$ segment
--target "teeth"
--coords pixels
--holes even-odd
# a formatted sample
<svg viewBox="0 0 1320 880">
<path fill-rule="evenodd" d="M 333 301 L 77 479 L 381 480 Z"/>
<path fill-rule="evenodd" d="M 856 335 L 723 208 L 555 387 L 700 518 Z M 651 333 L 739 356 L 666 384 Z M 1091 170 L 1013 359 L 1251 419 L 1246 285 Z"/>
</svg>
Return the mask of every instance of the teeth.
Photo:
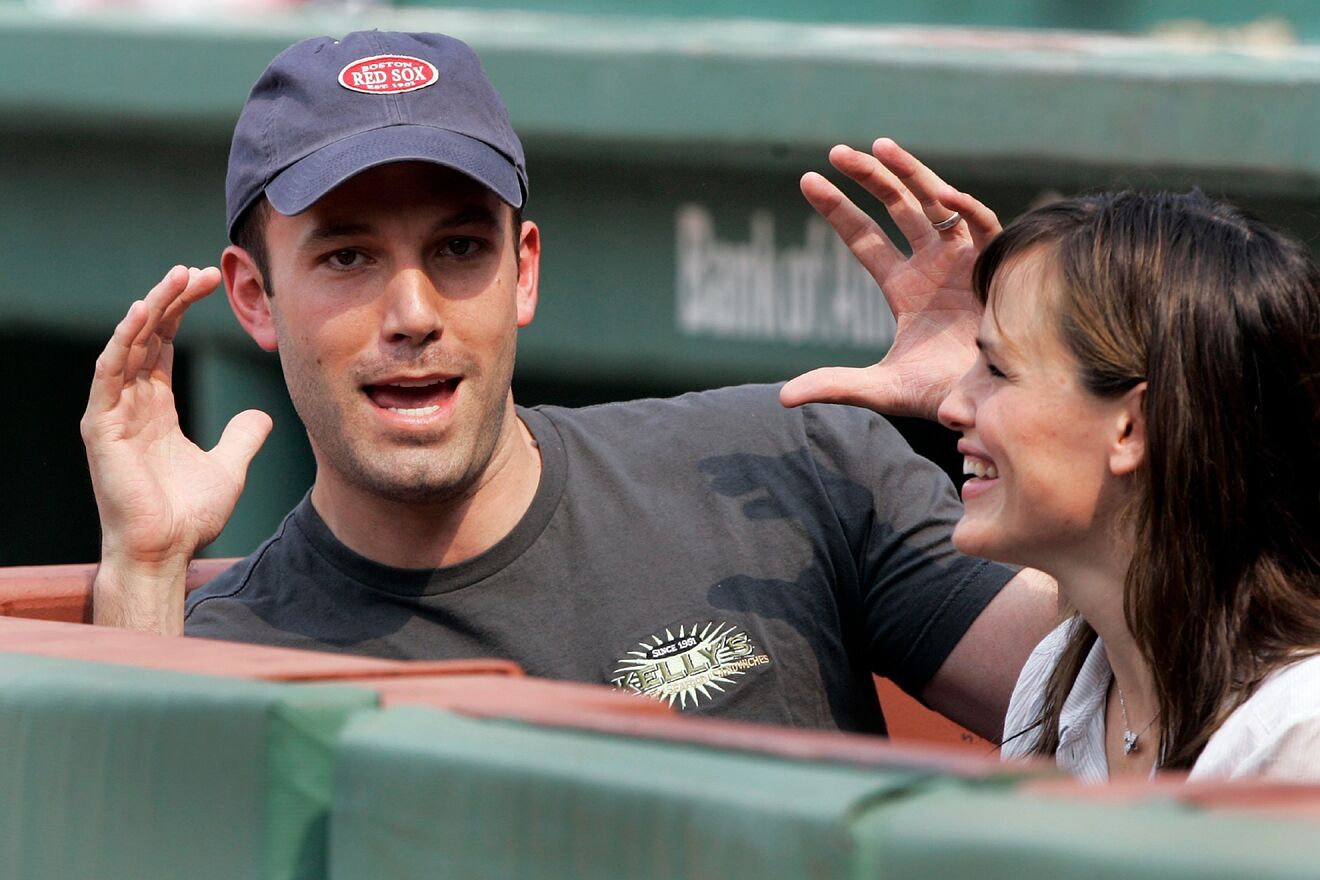
<svg viewBox="0 0 1320 880">
<path fill-rule="evenodd" d="M 439 410 L 438 404 L 429 406 L 416 408 L 407 408 L 391 407 L 389 411 L 407 416 L 426 416 Z"/>
<path fill-rule="evenodd" d="M 400 387 L 404 388 L 423 387 L 439 384 L 446 380 L 426 380 L 408 380 L 390 383 L 391 387 Z"/>
<path fill-rule="evenodd" d="M 963 475 L 972 475 L 978 478 L 987 479 L 997 479 L 998 475 L 997 468 L 992 464 L 987 463 L 982 460 L 965 455 L 963 465 Z"/>
</svg>

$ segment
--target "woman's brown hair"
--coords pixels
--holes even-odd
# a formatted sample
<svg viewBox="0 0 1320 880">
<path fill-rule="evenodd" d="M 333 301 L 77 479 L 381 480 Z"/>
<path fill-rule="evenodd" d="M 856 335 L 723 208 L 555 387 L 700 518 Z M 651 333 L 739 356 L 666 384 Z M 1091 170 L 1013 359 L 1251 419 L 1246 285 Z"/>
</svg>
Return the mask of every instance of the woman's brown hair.
<svg viewBox="0 0 1320 880">
<path fill-rule="evenodd" d="M 1145 464 L 1132 476 L 1135 501 L 1127 521 L 1135 538 L 1135 553 L 1125 576 L 1124 618 L 1154 676 L 1161 728 L 1161 767 L 1189 768 L 1227 715 L 1246 699 L 1269 673 L 1304 654 L 1320 652 L 1320 275 L 1304 247 L 1255 218 L 1196 192 L 1186 194 L 1125 192 L 1065 200 L 1036 209 L 1010 224 L 981 254 L 974 271 L 974 287 L 985 304 L 996 273 L 1012 258 L 1037 247 L 1054 260 L 1062 283 L 1055 312 L 1063 341 L 1077 361 L 1083 385 L 1093 394 L 1113 397 L 1144 382 L 1147 443 Z M 1097 635 L 1079 620 L 1049 681 L 1034 752 L 1051 756 L 1058 748 L 1059 712 Z"/>
</svg>

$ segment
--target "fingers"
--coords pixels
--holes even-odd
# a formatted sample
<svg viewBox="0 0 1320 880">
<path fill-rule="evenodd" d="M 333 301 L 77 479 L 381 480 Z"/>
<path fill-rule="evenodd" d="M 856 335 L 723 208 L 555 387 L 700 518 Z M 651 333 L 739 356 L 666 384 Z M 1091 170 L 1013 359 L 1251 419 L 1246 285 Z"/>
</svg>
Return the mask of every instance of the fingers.
<svg viewBox="0 0 1320 880">
<path fill-rule="evenodd" d="M 236 477 L 241 485 L 245 478 L 248 467 L 272 429 L 273 423 L 270 416 L 258 410 L 247 410 L 238 414 L 229 422 L 211 453 Z"/>
<path fill-rule="evenodd" d="M 213 291 L 219 283 L 219 272 L 214 267 L 199 270 L 175 265 L 142 300 L 135 301 L 118 325 L 97 361 L 89 396 L 88 413 L 105 410 L 114 406 L 126 384 L 144 372 L 153 372 L 168 384 L 173 361 L 172 342 L 184 312 L 190 305 Z"/>
<path fill-rule="evenodd" d="M 969 195 L 957 191 L 916 158 L 890 138 L 879 138 L 874 142 L 871 155 L 840 144 L 829 152 L 831 164 L 879 198 L 904 237 L 915 247 L 937 237 L 955 239 L 969 235 L 979 250 L 1002 228 L 992 210 Z M 816 173 L 803 176 L 802 190 L 815 209 L 826 218 L 877 280 L 889 265 L 902 258 L 884 233 L 835 186 Z"/>
<path fill-rule="evenodd" d="M 811 205 L 829 224 L 867 271 L 879 282 L 886 276 L 894 265 L 904 258 L 872 218 L 859 208 L 832 183 L 816 172 L 808 172 L 801 180 L 800 186 L 804 196 Z"/>
<path fill-rule="evenodd" d="M 153 370 L 159 349 L 158 327 L 166 306 L 183 292 L 190 276 L 188 270 L 182 266 L 175 266 L 149 291 L 143 302 L 146 312 L 146 319 L 140 327 L 127 354 L 124 370 L 126 380 L 137 375 L 144 370 Z"/>
<path fill-rule="evenodd" d="M 872 153 L 898 179 L 919 205 L 922 214 L 933 230 L 935 224 L 944 224 L 957 210 L 945 203 L 942 198 L 951 188 L 931 170 L 891 139 L 879 138 L 873 144 Z M 935 232 L 946 235 L 956 233 L 959 223 Z"/>
<path fill-rule="evenodd" d="M 891 412 L 902 408 L 898 396 L 899 389 L 889 380 L 887 371 L 880 364 L 862 368 L 830 367 L 816 369 L 792 379 L 781 388 L 780 399 L 784 406 L 793 407 L 815 402 L 852 404 L 867 407 L 880 412 Z"/>
<path fill-rule="evenodd" d="M 125 366 L 134 341 L 147 319 L 147 309 L 141 300 L 134 302 L 123 319 L 119 322 L 105 348 L 97 359 L 90 391 L 87 411 L 87 415 L 108 409 L 118 400 L 125 381 Z"/>
<path fill-rule="evenodd" d="M 213 292 L 219 284 L 220 278 L 219 270 L 213 267 L 201 269 L 190 267 L 185 285 L 178 295 L 165 300 L 152 344 L 159 349 L 147 359 L 147 365 L 154 373 L 157 379 L 172 387 L 173 344 L 185 311 L 193 304 Z"/>
<path fill-rule="evenodd" d="M 973 197 L 946 185 L 939 197 L 941 204 L 959 212 L 971 235 L 973 243 L 978 251 L 982 250 L 1002 229 L 996 214 L 989 208 Z"/>
<path fill-rule="evenodd" d="M 830 151 L 829 158 L 834 167 L 861 185 L 884 205 L 887 212 L 907 241 L 915 247 L 933 234 L 930 224 L 919 203 L 899 177 L 875 156 L 839 144 Z"/>
<path fill-rule="evenodd" d="M 143 300 L 147 311 L 147 320 L 139 330 L 125 365 L 125 375 L 132 376 L 144 373 L 153 373 L 168 385 L 171 381 L 172 345 L 184 312 L 195 302 L 213 291 L 219 282 L 219 272 L 212 267 L 202 269 L 174 266 Z"/>
<path fill-rule="evenodd" d="M 210 294 L 217 288 L 220 282 L 220 274 L 218 269 L 213 266 L 200 269 L 190 267 L 186 285 L 179 295 L 164 308 L 160 324 L 159 334 L 163 342 L 171 343 L 176 336 L 185 311 L 196 302 Z"/>
</svg>

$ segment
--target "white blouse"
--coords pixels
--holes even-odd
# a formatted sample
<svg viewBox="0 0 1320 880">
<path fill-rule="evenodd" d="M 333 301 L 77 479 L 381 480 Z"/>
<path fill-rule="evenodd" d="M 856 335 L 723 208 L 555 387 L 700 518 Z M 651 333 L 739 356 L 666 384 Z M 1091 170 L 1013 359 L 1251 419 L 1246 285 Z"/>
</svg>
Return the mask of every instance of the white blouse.
<svg viewBox="0 0 1320 880">
<path fill-rule="evenodd" d="M 1296 781 L 1320 781 L 1320 656 L 1310 656 L 1272 673 L 1246 702 L 1237 708 L 1213 735 L 1191 770 L 1189 779 L 1260 777 Z M 1082 667 L 1061 711 L 1057 765 L 1088 782 L 1105 782 L 1109 778 L 1104 737 L 1105 702 L 1112 674 L 1101 639 L 1097 639 Z M 1038 738 L 1037 730 L 1027 730 L 1041 711 L 1046 683 L 1064 648 L 1072 621 L 1066 621 L 1046 636 L 1027 660 L 1013 692 L 1005 722 L 1002 759 L 1026 757 Z"/>
</svg>

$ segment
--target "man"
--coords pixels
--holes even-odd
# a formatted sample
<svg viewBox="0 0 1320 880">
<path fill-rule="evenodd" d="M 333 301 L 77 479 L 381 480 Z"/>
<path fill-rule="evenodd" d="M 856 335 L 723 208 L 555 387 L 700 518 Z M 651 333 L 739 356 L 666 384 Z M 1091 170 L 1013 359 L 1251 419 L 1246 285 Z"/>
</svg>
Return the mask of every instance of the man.
<svg viewBox="0 0 1320 880">
<path fill-rule="evenodd" d="M 170 386 L 172 340 L 187 307 L 217 286 L 216 271 L 177 268 L 128 312 L 98 363 L 83 430 L 102 518 L 103 553 L 94 596 L 97 622 L 233 639 L 408 657 L 505 655 L 535 674 L 605 683 L 725 717 L 855 730 L 884 730 L 869 675 L 878 670 L 977 732 L 996 738 L 1017 670 L 1053 617 L 1053 591 L 1024 575 L 955 554 L 947 540 L 959 510 L 946 479 L 910 451 L 886 421 L 861 409 L 816 405 L 785 411 L 774 388 L 745 388 L 580 410 L 515 408 L 509 389 L 517 329 L 531 322 L 537 303 L 540 231 L 519 217 L 528 191 L 523 154 L 500 100 L 470 49 L 447 36 L 368 33 L 304 41 L 283 52 L 257 82 L 236 127 L 227 181 L 230 245 L 220 264 L 231 307 L 245 330 L 266 351 L 276 351 L 315 456 L 318 474 L 309 495 L 256 553 L 189 598 L 184 622 L 183 578 L 188 561 L 224 527 L 242 488 L 246 467 L 270 429 L 269 417 L 251 410 L 234 418 L 215 450 L 202 452 L 179 433 Z"/>
</svg>

